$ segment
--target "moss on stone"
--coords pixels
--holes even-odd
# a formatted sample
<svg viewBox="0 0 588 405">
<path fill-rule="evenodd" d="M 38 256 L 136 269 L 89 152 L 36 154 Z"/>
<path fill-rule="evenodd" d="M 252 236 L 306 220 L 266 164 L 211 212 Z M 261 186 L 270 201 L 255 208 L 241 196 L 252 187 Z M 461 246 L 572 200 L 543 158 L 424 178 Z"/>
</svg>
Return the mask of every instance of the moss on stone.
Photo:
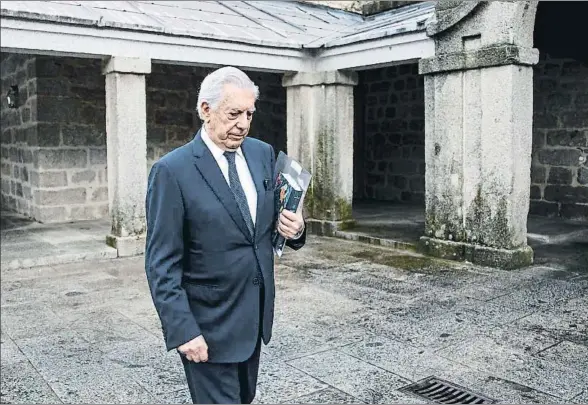
<svg viewBox="0 0 588 405">
<path fill-rule="evenodd" d="M 489 203 L 482 196 L 481 188 L 479 186 L 473 204 L 471 215 L 466 215 L 466 228 L 468 231 L 466 241 L 472 243 L 483 246 L 506 249 L 515 247 L 512 242 L 513 235 L 508 220 L 508 204 L 506 197 L 502 197 L 498 203 L 495 214 L 492 216 L 492 209 Z"/>
<path fill-rule="evenodd" d="M 441 202 L 438 198 L 434 198 L 430 204 L 426 205 L 433 208 L 427 208 L 425 215 L 425 235 L 434 238 L 455 241 L 460 241 L 464 239 L 465 233 L 460 224 L 459 218 L 452 218 L 451 212 L 455 209 Z"/>
<path fill-rule="evenodd" d="M 312 218 L 331 221 L 344 221 L 352 219 L 352 204 L 344 199 L 338 196 L 336 192 L 337 183 L 333 177 L 332 162 L 330 162 L 331 151 L 332 147 L 327 143 L 332 142 L 333 135 L 321 131 L 318 135 L 316 154 L 319 158 L 314 167 L 315 172 L 305 200 L 305 207 Z"/>
<path fill-rule="evenodd" d="M 459 263 L 451 262 L 447 262 L 443 260 L 435 258 L 411 254 L 398 254 L 396 253 L 388 254 L 384 252 L 376 250 L 367 250 L 352 253 L 351 255 L 357 258 L 367 260 L 371 262 L 408 271 L 439 270 L 457 266 Z"/>
</svg>

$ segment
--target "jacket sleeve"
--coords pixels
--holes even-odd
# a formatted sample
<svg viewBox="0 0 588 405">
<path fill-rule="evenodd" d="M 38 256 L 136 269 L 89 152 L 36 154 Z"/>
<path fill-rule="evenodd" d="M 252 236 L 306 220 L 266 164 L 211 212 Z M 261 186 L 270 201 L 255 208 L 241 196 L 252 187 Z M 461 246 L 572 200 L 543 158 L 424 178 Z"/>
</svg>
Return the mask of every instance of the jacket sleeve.
<svg viewBox="0 0 588 405">
<path fill-rule="evenodd" d="M 286 246 L 287 246 L 294 250 L 298 250 L 302 248 L 305 244 L 306 240 L 307 229 L 306 222 L 304 224 L 304 229 L 301 236 L 296 239 L 290 239 L 286 240 Z M 274 181 L 276 177 L 275 168 L 276 159 L 275 155 L 275 151 L 273 147 L 269 144 L 270 152 L 270 170 L 272 174 L 272 181 Z"/>
<path fill-rule="evenodd" d="M 184 247 L 183 233 L 184 223 L 184 206 L 181 191 L 177 181 L 171 173 L 165 162 L 159 161 L 152 168 L 149 175 L 146 202 L 146 217 L 147 227 L 145 253 L 145 270 L 152 298 L 162 324 L 163 332 L 167 350 L 171 350 L 193 339 L 202 333 L 190 309 L 188 298 L 186 293 L 182 286 Z"/>
</svg>

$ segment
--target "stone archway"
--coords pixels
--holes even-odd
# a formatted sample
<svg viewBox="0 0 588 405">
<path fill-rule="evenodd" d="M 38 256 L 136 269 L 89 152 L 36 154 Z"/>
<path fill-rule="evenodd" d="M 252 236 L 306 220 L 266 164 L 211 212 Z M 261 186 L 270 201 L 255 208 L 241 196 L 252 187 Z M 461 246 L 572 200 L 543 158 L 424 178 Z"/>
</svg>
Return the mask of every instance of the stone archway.
<svg viewBox="0 0 588 405">
<path fill-rule="evenodd" d="M 420 60 L 420 73 L 425 75 L 425 103 L 426 217 L 425 234 L 421 239 L 422 250 L 431 255 L 505 268 L 515 268 L 532 264 L 534 251 L 527 245 L 527 217 L 529 209 L 533 105 L 533 65 L 538 62 L 538 51 L 533 48 L 533 31 L 537 2 L 525 1 L 505 2 L 441 0 L 436 6 L 435 18 L 427 25 L 427 33 L 435 40 L 435 57 Z"/>
</svg>

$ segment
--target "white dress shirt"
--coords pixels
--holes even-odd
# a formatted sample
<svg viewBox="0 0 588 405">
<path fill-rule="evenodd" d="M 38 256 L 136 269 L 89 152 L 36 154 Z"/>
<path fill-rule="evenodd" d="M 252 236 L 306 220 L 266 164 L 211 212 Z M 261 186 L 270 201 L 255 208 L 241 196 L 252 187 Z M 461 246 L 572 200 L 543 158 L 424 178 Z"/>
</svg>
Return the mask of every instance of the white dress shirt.
<svg viewBox="0 0 588 405">
<path fill-rule="evenodd" d="M 239 147 L 235 153 L 236 153 L 235 159 L 237 172 L 248 203 L 253 223 L 255 225 L 256 221 L 257 199 L 258 197 L 254 182 L 241 148 Z M 224 151 L 211 140 L 203 125 L 201 129 L 201 135 L 202 139 L 209 149 L 217 162 L 229 186 L 230 187 L 228 161 L 224 155 Z"/>
</svg>

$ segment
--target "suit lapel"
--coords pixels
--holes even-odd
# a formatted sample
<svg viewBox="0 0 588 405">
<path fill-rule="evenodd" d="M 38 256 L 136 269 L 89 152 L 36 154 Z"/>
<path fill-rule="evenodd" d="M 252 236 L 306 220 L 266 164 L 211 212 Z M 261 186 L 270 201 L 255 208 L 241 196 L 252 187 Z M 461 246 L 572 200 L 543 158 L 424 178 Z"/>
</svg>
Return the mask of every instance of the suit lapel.
<svg viewBox="0 0 588 405">
<path fill-rule="evenodd" d="M 261 210 L 262 211 L 265 198 L 264 192 L 265 188 L 263 184 L 264 180 L 264 172 L 263 157 L 261 154 L 261 148 L 252 148 L 252 143 L 245 139 L 241 146 L 244 155 L 254 182 L 257 193 L 256 222 L 259 222 Z M 259 229 L 256 223 L 255 230 Z"/>
<path fill-rule="evenodd" d="M 222 172 L 212 154 L 200 136 L 199 130 L 193 141 L 193 147 L 195 159 L 195 164 L 205 180 L 227 210 L 229 214 L 237 225 L 248 239 L 253 240 L 247 227 L 244 219 L 235 200 L 234 196 Z"/>
</svg>

